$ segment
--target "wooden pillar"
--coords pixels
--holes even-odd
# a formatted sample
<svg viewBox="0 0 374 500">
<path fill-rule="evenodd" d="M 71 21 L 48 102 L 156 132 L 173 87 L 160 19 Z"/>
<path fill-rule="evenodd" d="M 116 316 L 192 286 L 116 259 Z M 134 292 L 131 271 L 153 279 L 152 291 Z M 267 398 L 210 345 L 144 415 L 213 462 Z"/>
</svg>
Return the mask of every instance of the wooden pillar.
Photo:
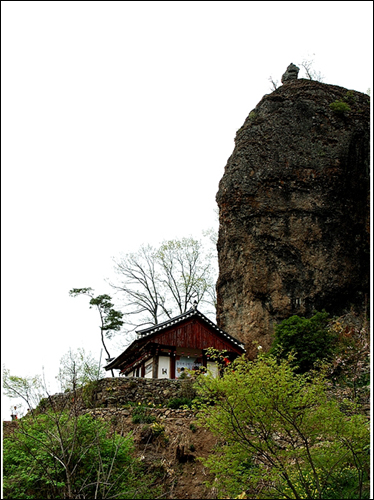
<svg viewBox="0 0 374 500">
<path fill-rule="evenodd" d="M 153 356 L 153 369 L 152 378 L 158 379 L 158 354 L 157 354 Z"/>
<path fill-rule="evenodd" d="M 171 379 L 175 379 L 176 378 L 175 375 L 176 357 L 176 349 L 175 346 L 172 350 L 172 351 L 170 354 L 170 377 Z"/>
<path fill-rule="evenodd" d="M 205 351 L 203 349 L 202 354 L 202 364 L 206 369 L 207 367 L 207 356 Z"/>
</svg>

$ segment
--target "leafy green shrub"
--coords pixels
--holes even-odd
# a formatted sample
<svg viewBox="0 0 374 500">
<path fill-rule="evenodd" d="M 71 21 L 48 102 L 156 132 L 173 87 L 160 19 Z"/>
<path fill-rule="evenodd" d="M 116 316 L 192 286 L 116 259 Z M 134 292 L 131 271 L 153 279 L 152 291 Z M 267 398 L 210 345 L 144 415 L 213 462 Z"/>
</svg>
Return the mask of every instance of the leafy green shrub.
<svg viewBox="0 0 374 500">
<path fill-rule="evenodd" d="M 370 440 L 370 427 L 366 417 L 359 415 L 347 416 L 339 409 L 339 405 L 328 392 L 324 373 L 314 371 L 304 374 L 297 374 L 293 365 L 293 356 L 278 361 L 274 356 L 260 354 L 254 362 L 246 361 L 243 357 L 233 362 L 221 378 L 205 377 L 198 380 L 198 390 L 202 398 L 199 405 L 197 417 L 201 424 L 219 438 L 220 443 L 210 455 L 202 461 L 216 477 L 209 485 L 217 488 L 219 498 L 257 498 L 269 499 L 292 498 L 326 499 L 333 498 L 370 498 L 369 482 L 370 458 L 368 451 Z M 216 401 L 214 405 L 203 404 L 203 399 Z"/>
<path fill-rule="evenodd" d="M 248 120 L 250 121 L 254 121 L 257 117 L 257 113 L 256 112 L 252 110 L 249 114 L 248 116 Z"/>
<path fill-rule="evenodd" d="M 157 422 L 154 422 L 151 426 L 151 430 L 153 435 L 156 436 L 162 435 L 164 433 L 165 429 L 165 427 L 161 424 Z"/>
<path fill-rule="evenodd" d="M 350 91 L 347 91 L 343 99 L 347 102 L 354 103 L 357 101 L 357 98 L 355 94 L 352 90 L 348 90 Z"/>
<path fill-rule="evenodd" d="M 297 473 L 291 473 L 290 476 L 297 494 L 301 499 L 306 489 L 310 492 L 308 498 L 322 498 L 328 500 L 353 499 L 360 498 L 369 498 L 365 488 L 361 495 L 357 486 L 357 469 L 348 465 L 347 466 L 337 471 L 331 471 L 331 473 L 323 486 L 323 496 L 319 497 L 317 489 L 315 484 L 314 473 L 310 468 L 303 468 L 303 483 L 298 481 Z M 284 498 L 294 498 L 294 494 L 292 490 L 289 486 L 285 486 L 283 490 Z M 317 474 L 323 474 L 322 469 L 316 469 Z"/>
<path fill-rule="evenodd" d="M 161 439 L 164 444 L 168 444 L 169 440 L 169 436 L 165 433 L 165 427 L 160 423 L 156 422 L 151 425 L 151 431 L 154 437 L 156 437 L 161 438 Z"/>
<path fill-rule="evenodd" d="M 280 357 L 287 357 L 289 353 L 295 352 L 295 363 L 298 367 L 297 371 L 303 373 L 313 368 L 316 362 L 320 361 L 332 355 L 334 348 L 336 337 L 328 328 L 329 322 L 329 314 L 325 311 L 317 313 L 309 319 L 295 315 L 283 321 L 275 327 L 275 336 L 270 354 Z"/>
<path fill-rule="evenodd" d="M 194 423 L 190 423 L 190 427 L 189 425 L 190 430 L 194 433 L 197 431 L 197 428 L 195 424 Z"/>
<path fill-rule="evenodd" d="M 167 402 L 167 407 L 173 409 L 178 409 L 182 407 L 182 406 L 186 406 L 189 408 L 191 408 L 192 404 L 192 400 L 188 398 L 184 397 L 179 397 L 181 398 L 174 398 L 170 399 L 168 403 Z"/>
<path fill-rule="evenodd" d="M 91 381 L 87 383 L 87 384 L 83 386 L 82 393 L 82 398 L 87 408 L 93 407 L 97 404 L 95 398 L 97 390 L 99 383 L 98 381 Z"/>
<path fill-rule="evenodd" d="M 152 423 L 156 421 L 156 417 L 152 415 L 149 414 L 148 408 L 142 405 L 138 405 L 140 406 L 134 407 L 132 414 L 132 422 L 136 424 L 139 423 Z"/>
<path fill-rule="evenodd" d="M 133 441 L 130 435 L 124 436 L 115 433 L 110 436 L 108 423 L 88 415 L 74 416 L 64 413 L 56 414 L 48 412 L 33 418 L 21 419 L 14 433 L 3 438 L 3 483 L 5 499 L 76 498 L 108 498 L 108 493 L 115 498 L 145 498 L 143 488 L 143 477 L 145 473 L 142 464 L 133 457 Z M 146 476 L 144 485 L 145 489 L 149 488 L 150 482 Z"/>
<path fill-rule="evenodd" d="M 44 398 L 40 399 L 39 403 L 36 409 L 37 411 L 42 412 L 46 410 L 49 405 L 48 404 L 48 398 Z"/>
<path fill-rule="evenodd" d="M 351 109 L 349 105 L 345 102 L 341 100 L 337 100 L 330 104 L 330 109 L 334 112 L 338 114 L 343 114 L 347 112 L 351 111 Z"/>
</svg>

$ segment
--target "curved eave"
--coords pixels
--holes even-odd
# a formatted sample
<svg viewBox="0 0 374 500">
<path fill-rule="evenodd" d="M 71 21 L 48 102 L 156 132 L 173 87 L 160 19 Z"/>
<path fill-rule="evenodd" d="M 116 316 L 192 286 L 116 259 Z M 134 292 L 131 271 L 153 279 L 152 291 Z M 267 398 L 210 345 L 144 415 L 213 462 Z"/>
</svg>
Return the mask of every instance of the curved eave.
<svg viewBox="0 0 374 500">
<path fill-rule="evenodd" d="M 129 353 L 139 346 L 140 348 L 140 344 L 144 344 L 138 339 L 132 342 L 122 353 L 105 366 L 104 365 L 104 369 L 107 371 L 111 369 L 115 369 L 119 367 L 118 366 L 123 360 L 123 359 L 127 357 Z"/>
<path fill-rule="evenodd" d="M 243 343 L 238 341 L 238 340 L 221 329 L 197 309 L 193 308 L 188 311 L 176 317 L 162 323 L 136 332 L 140 337 L 132 342 L 123 352 L 104 367 L 106 371 L 113 369 L 119 369 L 122 362 L 127 358 L 128 358 L 132 351 L 139 350 L 145 344 L 149 342 L 152 336 L 187 319 L 194 317 L 194 316 L 199 318 L 208 325 L 220 335 L 228 340 L 232 344 L 236 345 L 243 353 L 246 351 Z"/>
</svg>

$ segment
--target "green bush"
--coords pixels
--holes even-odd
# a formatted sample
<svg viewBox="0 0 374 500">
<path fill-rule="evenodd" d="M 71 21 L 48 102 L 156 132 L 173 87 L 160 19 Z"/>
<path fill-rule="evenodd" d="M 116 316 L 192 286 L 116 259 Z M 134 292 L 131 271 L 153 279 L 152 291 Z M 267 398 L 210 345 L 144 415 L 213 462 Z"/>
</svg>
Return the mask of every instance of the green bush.
<svg viewBox="0 0 374 500">
<path fill-rule="evenodd" d="M 254 121 L 257 117 L 257 113 L 255 111 L 251 111 L 248 117 L 249 122 L 250 121 Z"/>
<path fill-rule="evenodd" d="M 197 383 L 201 397 L 197 415 L 200 424 L 211 431 L 220 441 L 210 455 L 201 461 L 214 475 L 214 480 L 207 485 L 217 488 L 218 498 L 301 499 L 370 498 L 369 472 L 370 468 L 370 427 L 366 417 L 361 415 L 346 416 L 339 408 L 339 403 L 330 397 L 324 372 L 313 371 L 306 374 L 295 374 L 292 355 L 282 360 L 260 354 L 254 362 L 246 361 L 243 357 L 233 362 L 220 378 L 202 377 Z M 214 406 L 203 402 L 213 400 Z"/>
<path fill-rule="evenodd" d="M 334 112 L 338 114 L 343 114 L 347 112 L 351 111 L 351 109 L 349 105 L 345 102 L 340 100 L 337 100 L 330 104 L 330 109 Z"/>
<path fill-rule="evenodd" d="M 142 405 L 138 405 L 140 406 L 134 407 L 132 414 L 132 422 L 136 424 L 141 423 L 152 423 L 156 421 L 156 417 L 152 415 L 149 414 L 149 412 L 148 408 Z"/>
<path fill-rule="evenodd" d="M 190 430 L 194 433 L 197 431 L 197 428 L 195 424 L 194 423 L 190 423 L 190 427 L 189 425 Z"/>
<path fill-rule="evenodd" d="M 14 433 L 3 438 L 3 494 L 5 499 L 78 498 L 148 498 L 144 496 L 150 482 L 146 476 L 143 488 L 143 477 L 145 472 L 141 463 L 134 458 L 133 453 L 134 447 L 132 437 L 128 435 L 123 437 L 115 433 L 110 436 L 108 423 L 88 415 L 74 416 L 67 413 L 56 414 L 50 412 L 31 418 L 21 419 Z"/>
<path fill-rule="evenodd" d="M 283 321 L 275 327 L 275 337 L 269 353 L 279 358 L 288 356 L 290 352 L 295 352 L 295 359 L 294 363 L 298 366 L 297 371 L 303 373 L 313 368 L 317 362 L 327 358 L 333 354 L 336 337 L 328 328 L 329 322 L 329 314 L 325 311 L 317 313 L 309 319 L 295 315 Z"/>
<path fill-rule="evenodd" d="M 151 426 L 151 431 L 154 436 L 158 436 L 164 434 L 165 430 L 165 427 L 161 424 L 157 422 L 154 422 Z"/>
<path fill-rule="evenodd" d="M 173 409 L 178 409 L 184 406 L 186 406 L 189 408 L 191 408 L 192 404 L 192 400 L 188 398 L 184 397 L 179 397 L 181 398 L 174 398 L 170 399 L 168 403 L 167 402 L 167 407 Z"/>
<path fill-rule="evenodd" d="M 352 104 L 356 102 L 357 100 L 357 98 L 354 92 L 355 91 L 350 90 L 348 91 L 347 91 L 343 99 L 344 99 L 344 101 L 352 103 Z"/>
</svg>

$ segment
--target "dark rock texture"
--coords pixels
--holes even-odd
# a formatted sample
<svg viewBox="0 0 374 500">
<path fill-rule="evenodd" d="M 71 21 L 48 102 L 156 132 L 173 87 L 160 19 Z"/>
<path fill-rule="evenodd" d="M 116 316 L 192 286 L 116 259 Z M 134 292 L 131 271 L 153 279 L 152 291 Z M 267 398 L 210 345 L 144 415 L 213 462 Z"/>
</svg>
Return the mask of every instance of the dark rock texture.
<svg viewBox="0 0 374 500">
<path fill-rule="evenodd" d="M 270 94 L 265 95 L 237 132 L 234 151 L 228 161 L 217 195 L 220 223 L 218 245 L 219 264 L 217 322 L 220 327 L 244 342 L 251 358 L 255 352 L 252 341 L 256 341 L 266 350 L 270 345 L 275 323 L 293 314 L 309 316 L 316 310 L 326 309 L 330 314 L 339 314 L 352 305 L 360 307 L 368 300 L 370 259 L 369 217 L 370 117 L 369 97 L 365 94 L 310 80 L 299 79 L 288 82 Z M 329 106 L 339 100 L 334 109 Z"/>
<path fill-rule="evenodd" d="M 283 84 L 289 81 L 294 80 L 298 78 L 299 68 L 295 65 L 292 62 L 287 68 L 286 72 L 282 75 L 281 81 Z"/>
</svg>

